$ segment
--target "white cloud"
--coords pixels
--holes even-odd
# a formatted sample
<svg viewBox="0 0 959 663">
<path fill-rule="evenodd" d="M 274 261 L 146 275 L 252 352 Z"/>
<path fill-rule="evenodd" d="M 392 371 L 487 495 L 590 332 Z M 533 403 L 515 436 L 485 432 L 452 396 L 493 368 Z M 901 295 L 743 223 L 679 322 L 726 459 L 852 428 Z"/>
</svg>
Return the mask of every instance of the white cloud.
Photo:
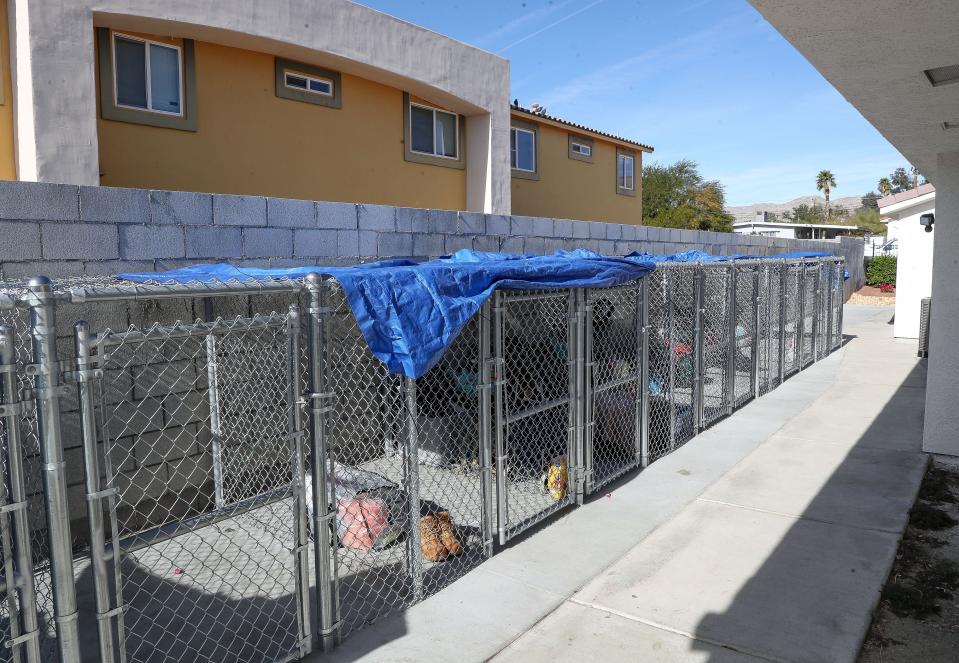
<svg viewBox="0 0 959 663">
<path fill-rule="evenodd" d="M 570 4 L 575 0 L 565 0 L 554 4 L 550 4 L 523 14 L 492 31 L 473 39 L 468 42 L 481 46 L 492 46 L 514 33 L 525 26 L 532 25 L 552 15 Z"/>
<path fill-rule="evenodd" d="M 594 0 L 594 1 L 544 26 L 520 38 L 501 48 L 498 52 L 502 53 L 557 26 L 566 21 L 604 2 L 604 0 Z"/>
</svg>

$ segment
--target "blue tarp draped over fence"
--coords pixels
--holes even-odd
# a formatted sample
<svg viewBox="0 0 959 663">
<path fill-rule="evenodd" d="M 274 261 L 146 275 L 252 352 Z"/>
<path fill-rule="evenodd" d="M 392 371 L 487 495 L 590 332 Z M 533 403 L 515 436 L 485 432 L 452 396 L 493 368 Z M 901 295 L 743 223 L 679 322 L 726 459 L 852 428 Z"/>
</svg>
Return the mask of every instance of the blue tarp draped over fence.
<svg viewBox="0 0 959 663">
<path fill-rule="evenodd" d="M 792 252 L 763 256 L 739 254 L 724 256 L 719 256 L 706 253 L 702 251 L 693 250 L 674 254 L 656 255 L 643 252 L 633 252 L 626 255 L 625 259 L 629 260 L 646 261 L 656 263 L 666 263 L 679 262 L 683 263 L 694 262 L 700 262 L 705 263 L 747 259 L 765 259 L 798 260 L 808 258 L 828 257 L 833 254 L 825 252 Z M 844 269 L 844 279 L 848 280 L 850 276 L 848 269 Z"/>
<path fill-rule="evenodd" d="M 584 249 L 560 251 L 550 256 L 523 256 L 462 250 L 451 256 L 421 263 L 405 260 L 390 260 L 342 268 L 312 267 L 270 269 L 242 268 L 227 264 L 202 264 L 165 272 L 119 274 L 118 278 L 137 282 L 182 283 L 265 280 L 283 278 L 301 278 L 312 272 L 335 278 L 341 286 L 370 350 L 388 366 L 389 372 L 415 378 L 421 376 L 439 361 L 448 347 L 495 289 L 546 289 L 615 286 L 640 277 L 655 267 L 651 261 L 634 257 L 627 259 L 609 257 Z"/>
</svg>

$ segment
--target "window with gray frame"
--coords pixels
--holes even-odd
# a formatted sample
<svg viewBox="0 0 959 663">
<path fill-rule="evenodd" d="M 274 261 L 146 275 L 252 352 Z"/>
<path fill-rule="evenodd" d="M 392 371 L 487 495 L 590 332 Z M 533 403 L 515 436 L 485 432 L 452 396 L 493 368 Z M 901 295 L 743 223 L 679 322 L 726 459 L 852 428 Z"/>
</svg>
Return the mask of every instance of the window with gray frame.
<svg viewBox="0 0 959 663">
<path fill-rule="evenodd" d="M 338 72 L 304 63 L 297 62 L 275 57 L 275 93 L 277 97 L 332 108 L 342 108 L 342 85 L 341 76 Z"/>
<path fill-rule="evenodd" d="M 617 148 L 617 176 L 616 185 L 617 193 L 636 196 L 635 170 L 635 164 L 636 158 L 634 152 L 625 150 L 621 148 Z"/>
<path fill-rule="evenodd" d="M 114 32 L 113 43 L 115 99 L 116 105 L 162 113 L 181 115 L 182 85 L 181 47 Z"/>
<path fill-rule="evenodd" d="M 568 140 L 569 144 L 569 158 L 590 163 L 594 162 L 594 148 L 592 139 L 587 138 L 573 134 L 569 134 Z"/>
<path fill-rule="evenodd" d="M 510 156 L 512 176 L 516 178 L 535 180 L 539 180 L 539 161 L 538 157 L 539 127 L 536 123 L 522 121 L 514 118 L 511 122 L 510 137 Z"/>
<path fill-rule="evenodd" d="M 111 31 L 105 28 L 97 28 L 97 39 L 100 77 L 101 115 L 106 119 L 195 131 L 196 121 L 194 104 L 195 94 L 195 74 L 193 41 L 185 39 L 178 45 Z"/>
<path fill-rule="evenodd" d="M 464 127 L 464 118 L 453 112 L 411 100 L 409 94 L 404 93 L 405 159 L 408 161 L 455 168 L 465 168 L 464 149 L 465 142 Z"/>
</svg>

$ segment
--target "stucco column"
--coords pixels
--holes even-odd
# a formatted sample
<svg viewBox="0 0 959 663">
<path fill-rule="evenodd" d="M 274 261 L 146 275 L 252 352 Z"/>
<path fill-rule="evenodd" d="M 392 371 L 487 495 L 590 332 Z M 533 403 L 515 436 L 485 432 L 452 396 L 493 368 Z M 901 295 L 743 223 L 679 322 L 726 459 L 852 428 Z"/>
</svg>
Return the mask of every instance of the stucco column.
<svg viewBox="0 0 959 663">
<path fill-rule="evenodd" d="M 935 183 L 936 188 L 935 237 L 933 256 L 932 308 L 924 432 L 924 451 L 959 456 L 959 287 L 959 172 L 959 151 L 939 155 Z"/>
<path fill-rule="evenodd" d="M 507 104 L 502 111 L 484 115 L 468 116 L 466 125 L 467 143 L 466 167 L 467 171 L 467 195 L 466 206 L 469 211 L 497 214 L 511 214 L 511 174 L 509 160 L 509 113 Z"/>
</svg>

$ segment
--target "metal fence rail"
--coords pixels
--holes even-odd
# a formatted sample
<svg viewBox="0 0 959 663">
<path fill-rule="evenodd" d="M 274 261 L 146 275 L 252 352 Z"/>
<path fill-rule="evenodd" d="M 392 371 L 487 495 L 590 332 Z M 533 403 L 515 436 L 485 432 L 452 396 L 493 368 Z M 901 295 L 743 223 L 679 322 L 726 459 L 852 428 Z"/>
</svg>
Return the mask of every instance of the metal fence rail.
<svg viewBox="0 0 959 663">
<path fill-rule="evenodd" d="M 390 374 L 368 348 L 340 286 L 313 274 L 307 279 L 182 285 L 132 285 L 109 279 L 0 283 L 0 662 L 288 661 L 334 646 L 349 634 L 435 593 L 477 566 L 508 540 L 676 449 L 703 430 L 842 345 L 843 264 L 839 258 L 662 265 L 642 279 L 608 289 L 497 291 L 432 369 L 416 380 Z"/>
</svg>

